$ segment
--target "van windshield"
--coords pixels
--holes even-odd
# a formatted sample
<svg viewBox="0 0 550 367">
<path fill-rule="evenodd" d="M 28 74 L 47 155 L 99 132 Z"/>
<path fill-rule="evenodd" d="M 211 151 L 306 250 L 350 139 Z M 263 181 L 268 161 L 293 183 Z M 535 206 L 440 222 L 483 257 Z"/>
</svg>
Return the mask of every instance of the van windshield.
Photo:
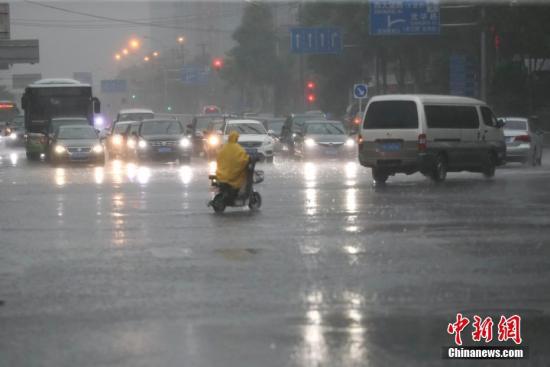
<svg viewBox="0 0 550 367">
<path fill-rule="evenodd" d="M 368 108 L 363 126 L 364 129 L 414 129 L 418 128 L 418 114 L 416 104 L 414 101 L 377 101 L 370 104 Z"/>
</svg>

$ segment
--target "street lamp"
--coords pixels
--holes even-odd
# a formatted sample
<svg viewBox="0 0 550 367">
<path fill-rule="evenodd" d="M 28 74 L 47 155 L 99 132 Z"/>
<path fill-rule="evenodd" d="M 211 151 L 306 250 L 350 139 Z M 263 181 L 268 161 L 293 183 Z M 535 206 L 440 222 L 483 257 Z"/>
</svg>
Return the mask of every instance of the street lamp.
<svg viewBox="0 0 550 367">
<path fill-rule="evenodd" d="M 145 56 L 144 59 L 145 62 L 148 62 L 150 60 L 149 56 Z"/>
<path fill-rule="evenodd" d="M 183 36 L 179 36 L 177 39 L 177 41 L 178 43 L 183 44 L 185 41 L 185 37 Z"/>
<path fill-rule="evenodd" d="M 122 51 L 122 52 L 124 55 L 128 55 L 129 53 L 128 49 L 126 48 L 125 47 Z"/>
<path fill-rule="evenodd" d="M 132 49 L 137 50 L 140 46 L 140 42 L 139 40 L 134 38 L 129 41 L 129 44 Z"/>
<path fill-rule="evenodd" d="M 155 57 L 158 57 L 159 56 L 159 52 L 155 51 L 154 51 L 152 55 Z"/>
<path fill-rule="evenodd" d="M 117 59 L 117 61 L 121 60 L 121 55 L 118 53 L 116 53 L 114 57 L 116 61 Z"/>
</svg>

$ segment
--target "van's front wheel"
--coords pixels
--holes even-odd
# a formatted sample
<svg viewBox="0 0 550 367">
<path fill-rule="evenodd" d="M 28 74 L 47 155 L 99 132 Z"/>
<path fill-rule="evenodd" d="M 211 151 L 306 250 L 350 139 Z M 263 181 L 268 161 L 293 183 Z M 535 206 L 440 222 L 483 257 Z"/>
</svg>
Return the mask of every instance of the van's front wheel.
<svg viewBox="0 0 550 367">
<path fill-rule="evenodd" d="M 372 168 L 372 176 L 375 183 L 380 184 L 384 184 L 387 180 L 389 176 L 389 175 L 386 171 L 382 170 L 379 168 Z"/>
<path fill-rule="evenodd" d="M 442 182 L 446 179 L 447 173 L 447 161 L 444 155 L 440 154 L 439 154 L 436 159 L 433 170 L 431 174 L 431 179 L 435 182 Z"/>
</svg>

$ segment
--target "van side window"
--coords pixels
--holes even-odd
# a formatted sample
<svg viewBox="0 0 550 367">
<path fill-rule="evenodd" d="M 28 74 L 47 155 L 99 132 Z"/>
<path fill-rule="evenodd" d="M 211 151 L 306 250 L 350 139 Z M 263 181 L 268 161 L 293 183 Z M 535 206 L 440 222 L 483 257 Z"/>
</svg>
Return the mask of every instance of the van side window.
<svg viewBox="0 0 550 367">
<path fill-rule="evenodd" d="M 497 127 L 497 120 L 493 113 L 489 108 L 484 106 L 485 107 L 481 107 L 481 111 L 483 119 L 485 125 L 493 127 Z"/>
<path fill-rule="evenodd" d="M 479 118 L 475 107 L 471 106 L 456 106 L 434 105 L 425 105 L 424 109 L 428 126 L 430 128 L 462 129 L 474 129 L 479 127 Z"/>
</svg>

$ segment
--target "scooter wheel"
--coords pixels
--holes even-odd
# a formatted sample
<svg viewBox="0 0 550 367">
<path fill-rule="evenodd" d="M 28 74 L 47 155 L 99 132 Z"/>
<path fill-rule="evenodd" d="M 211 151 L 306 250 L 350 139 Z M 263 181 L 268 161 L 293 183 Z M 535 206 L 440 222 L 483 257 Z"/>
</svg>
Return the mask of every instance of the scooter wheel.
<svg viewBox="0 0 550 367">
<path fill-rule="evenodd" d="M 223 213 L 226 207 L 226 206 L 224 202 L 224 198 L 222 194 L 217 194 L 214 198 L 211 203 L 211 205 L 216 213 Z"/>
<path fill-rule="evenodd" d="M 257 210 L 261 207 L 262 201 L 261 195 L 257 192 L 253 192 L 251 195 L 249 202 L 249 208 L 252 210 Z"/>
</svg>

